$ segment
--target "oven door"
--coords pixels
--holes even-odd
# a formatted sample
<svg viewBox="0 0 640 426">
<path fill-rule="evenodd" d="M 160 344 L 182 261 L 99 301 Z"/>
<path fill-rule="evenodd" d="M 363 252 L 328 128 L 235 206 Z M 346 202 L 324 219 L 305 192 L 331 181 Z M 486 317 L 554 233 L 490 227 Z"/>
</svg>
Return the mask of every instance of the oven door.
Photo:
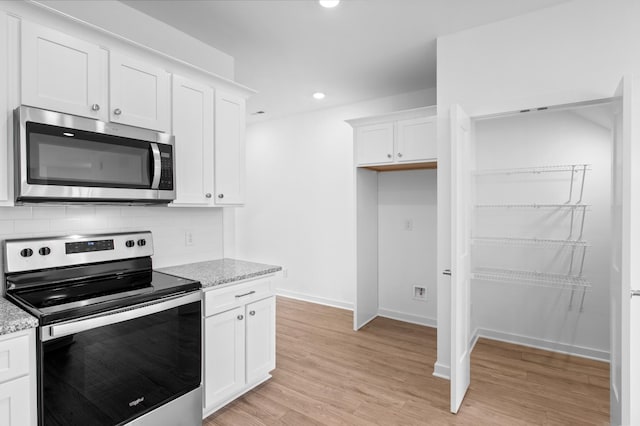
<svg viewBox="0 0 640 426">
<path fill-rule="evenodd" d="M 176 197 L 173 188 L 173 137 L 155 132 L 42 110 L 23 106 L 16 110 L 16 187 L 17 201 L 27 202 L 58 201 L 162 201 L 166 202 Z"/>
<path fill-rule="evenodd" d="M 200 292 L 194 292 L 154 303 L 63 323 L 41 327 L 38 355 L 39 369 L 39 425 L 122 425 L 201 387 L 201 311 Z M 191 416 L 200 424 L 202 416 L 202 405 L 197 403 L 196 413 L 184 413 L 185 418 Z"/>
</svg>

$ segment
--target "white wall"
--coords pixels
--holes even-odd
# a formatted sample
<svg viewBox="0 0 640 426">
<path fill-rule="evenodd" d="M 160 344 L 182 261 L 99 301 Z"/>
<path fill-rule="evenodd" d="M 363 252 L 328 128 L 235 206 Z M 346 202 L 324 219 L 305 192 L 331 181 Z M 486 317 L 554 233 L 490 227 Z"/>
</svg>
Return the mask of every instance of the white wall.
<svg viewBox="0 0 640 426">
<path fill-rule="evenodd" d="M 473 319 L 481 335 L 608 360 L 609 350 L 609 268 L 611 253 L 610 207 L 612 119 L 611 110 L 600 107 L 571 111 L 549 111 L 515 115 L 503 118 L 477 121 L 475 125 L 476 149 L 476 166 L 478 170 L 570 164 L 591 164 L 586 174 L 582 202 L 590 206 L 586 212 L 582 240 L 588 243 L 582 276 L 592 283 L 585 296 L 583 310 L 580 309 L 583 292 L 579 289 L 575 291 L 570 308 L 571 290 L 550 283 L 513 281 L 508 282 L 472 280 Z M 582 173 L 574 173 L 573 193 L 570 201 L 571 172 L 553 172 L 537 174 L 484 174 L 476 176 L 476 204 L 558 204 L 579 202 Z M 580 234 L 582 211 L 578 210 L 572 225 L 570 210 L 555 208 L 477 208 L 473 236 L 576 240 Z M 579 276 L 583 249 L 566 246 L 530 246 L 487 243 L 473 245 L 472 267 L 486 267 Z"/>
<path fill-rule="evenodd" d="M 21 15 L 27 14 L 38 23 L 40 15 L 54 28 L 64 32 L 66 26 L 63 19 L 59 25 L 49 11 L 53 10 L 103 29 L 112 33 L 191 64 L 228 79 L 234 80 L 234 61 L 233 57 L 162 22 L 124 4 L 114 0 L 87 1 L 67 0 L 36 0 L 33 5 L 20 1 L 3 1 L 1 7 Z M 38 3 L 46 8 L 36 7 Z"/>
<path fill-rule="evenodd" d="M 444 126 L 440 127 L 438 156 L 441 167 L 449 167 L 450 161 L 448 135 L 447 110 L 452 103 L 459 103 L 469 114 L 476 115 L 515 110 L 535 106 L 552 105 L 612 96 L 620 77 L 626 73 L 640 74 L 640 3 L 634 0 L 603 1 L 599 0 L 578 0 L 518 17 L 443 37 L 438 40 L 438 106 Z M 441 278 L 438 284 L 438 362 L 441 374 L 446 374 L 450 356 L 450 299 L 449 278 Z M 438 215 L 439 223 L 438 246 L 438 269 L 450 267 L 450 213 L 449 208 L 450 182 L 447 176 L 441 176 L 438 181 Z"/>
<path fill-rule="evenodd" d="M 286 277 L 278 284 L 280 293 L 315 301 L 349 308 L 353 306 L 355 291 L 355 206 L 352 128 L 343 120 L 428 105 L 435 101 L 435 90 L 426 90 L 342 107 L 328 109 L 250 125 L 247 130 L 247 194 L 245 207 L 236 210 L 236 257 L 281 265 L 286 269 Z"/>
<path fill-rule="evenodd" d="M 436 221 L 437 205 L 436 182 L 437 170 L 427 170 L 398 171 L 378 173 L 378 267 L 379 315 L 434 326 L 436 322 L 436 233 L 437 225 Z M 427 297 L 425 301 L 414 299 L 413 286 L 426 287 Z"/>
</svg>

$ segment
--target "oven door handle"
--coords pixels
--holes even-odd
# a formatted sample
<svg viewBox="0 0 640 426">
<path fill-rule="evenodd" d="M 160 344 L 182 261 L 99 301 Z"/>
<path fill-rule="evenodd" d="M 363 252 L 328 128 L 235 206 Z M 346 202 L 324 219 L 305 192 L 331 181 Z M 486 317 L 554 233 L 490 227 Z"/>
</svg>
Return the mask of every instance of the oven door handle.
<svg viewBox="0 0 640 426">
<path fill-rule="evenodd" d="M 140 307 L 129 307 L 110 313 L 102 313 L 92 317 L 66 323 L 47 326 L 42 327 L 42 341 L 46 341 L 89 330 L 103 326 L 114 324 L 149 315 L 201 300 L 201 293 L 199 291 L 188 294 L 175 297 L 156 303 L 144 305 Z"/>
<path fill-rule="evenodd" d="M 153 171 L 152 178 L 151 189 L 158 189 L 160 181 L 161 175 L 161 154 L 157 143 L 150 143 L 152 153 L 153 157 Z"/>
</svg>

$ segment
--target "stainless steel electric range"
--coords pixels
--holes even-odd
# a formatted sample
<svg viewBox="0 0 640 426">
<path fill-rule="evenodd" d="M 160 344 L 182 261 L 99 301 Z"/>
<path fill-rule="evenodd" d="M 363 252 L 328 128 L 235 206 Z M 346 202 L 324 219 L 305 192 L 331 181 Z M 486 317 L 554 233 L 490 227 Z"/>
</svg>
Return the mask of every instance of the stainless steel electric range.
<svg viewBox="0 0 640 426">
<path fill-rule="evenodd" d="M 38 425 L 202 425 L 201 378 L 201 303 L 199 282 L 153 271 L 151 257 L 153 253 L 152 235 L 149 231 L 126 233 L 8 240 L 4 242 L 6 297 L 38 318 L 39 322 L 37 347 L 38 373 Z"/>
</svg>

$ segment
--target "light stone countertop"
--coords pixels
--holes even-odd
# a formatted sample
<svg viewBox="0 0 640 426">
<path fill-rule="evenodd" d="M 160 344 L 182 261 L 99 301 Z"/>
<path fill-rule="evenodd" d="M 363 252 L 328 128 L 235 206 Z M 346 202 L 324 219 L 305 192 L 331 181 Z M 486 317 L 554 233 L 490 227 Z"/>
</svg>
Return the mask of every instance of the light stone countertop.
<svg viewBox="0 0 640 426">
<path fill-rule="evenodd" d="M 34 317 L 8 300 L 0 296 L 0 335 L 3 335 L 19 331 L 37 327 L 38 325 L 38 320 Z"/>
<path fill-rule="evenodd" d="M 181 277 L 200 281 L 203 289 L 210 287 L 218 286 L 274 273 L 282 270 L 282 266 L 271 265 L 227 258 L 223 259 L 194 263 L 163 268 L 159 268 L 158 271 Z"/>
</svg>

